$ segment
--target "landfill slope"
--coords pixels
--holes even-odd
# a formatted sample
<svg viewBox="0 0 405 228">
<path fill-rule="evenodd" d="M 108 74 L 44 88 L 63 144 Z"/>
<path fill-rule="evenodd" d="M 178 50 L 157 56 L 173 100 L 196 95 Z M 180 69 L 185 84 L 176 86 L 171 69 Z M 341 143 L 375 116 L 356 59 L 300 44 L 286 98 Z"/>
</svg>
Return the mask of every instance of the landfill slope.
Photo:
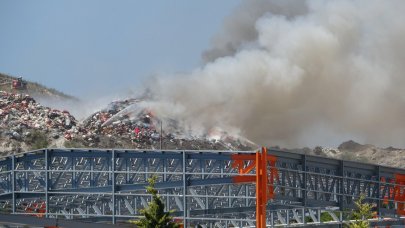
<svg viewBox="0 0 405 228">
<path fill-rule="evenodd" d="M 32 96 L 0 91 L 0 152 L 4 155 L 48 147 L 59 148 L 113 148 L 136 149 L 176 149 L 199 150 L 251 150 L 258 149 L 258 145 L 242 137 L 232 136 L 219 129 L 215 129 L 205 134 L 195 135 L 191 134 L 174 120 L 160 117 L 141 105 L 142 99 L 128 99 L 113 101 L 104 108 L 95 112 L 80 122 L 66 110 L 59 110 L 41 105 Z M 338 148 L 326 148 L 322 147 L 294 149 L 290 151 L 347 160 L 366 162 L 383 165 L 405 168 L 405 150 L 394 148 L 381 148 L 371 145 L 364 145 L 351 141 L 343 142 Z"/>
<path fill-rule="evenodd" d="M 183 130 L 171 120 L 164 120 L 154 115 L 152 111 L 138 106 L 141 100 L 137 99 L 126 99 L 112 102 L 102 109 L 92 114 L 80 123 L 80 125 L 68 130 L 64 136 L 66 147 L 79 147 L 118 148 L 149 149 L 189 149 L 202 150 L 206 149 L 225 150 L 249 150 L 257 148 L 258 146 L 240 138 L 231 137 L 222 132 L 221 138 L 213 139 L 208 136 L 210 135 L 195 136 L 184 134 Z M 166 123 L 171 122 L 173 126 L 169 127 Z"/>
<path fill-rule="evenodd" d="M 57 110 L 47 107 L 42 106 L 38 103 L 31 96 L 13 93 L 9 93 L 4 91 L 0 91 L 0 150 L 4 153 L 16 152 L 16 153 L 32 149 L 37 149 L 49 146 L 54 141 L 60 138 L 63 133 L 78 124 L 77 120 L 66 110 Z"/>
<path fill-rule="evenodd" d="M 36 98 L 43 98 L 57 100 L 76 100 L 78 99 L 74 97 L 63 93 L 55 89 L 49 88 L 35 82 L 26 81 L 23 77 L 24 82 L 28 83 L 27 84 L 26 88 L 21 90 L 12 89 L 11 84 L 2 83 L 5 82 L 10 82 L 18 78 L 16 77 L 2 73 L 0 73 L 0 91 L 3 91 L 11 93 L 19 93 L 28 94 L 33 97 Z"/>
<path fill-rule="evenodd" d="M 136 99 L 121 100 L 112 102 L 104 108 L 94 113 L 82 121 L 78 120 L 66 110 L 59 110 L 40 105 L 32 96 L 0 91 L 0 150 L 4 155 L 48 147 L 83 148 L 114 148 L 137 149 L 176 149 L 203 150 L 207 149 L 222 150 L 249 150 L 257 148 L 255 144 L 241 138 L 232 137 L 223 132 L 214 138 L 209 135 L 194 136 L 185 134 L 179 127 L 163 128 L 162 121 L 149 110 L 140 108 L 135 112 L 126 110 L 140 101 Z"/>
</svg>

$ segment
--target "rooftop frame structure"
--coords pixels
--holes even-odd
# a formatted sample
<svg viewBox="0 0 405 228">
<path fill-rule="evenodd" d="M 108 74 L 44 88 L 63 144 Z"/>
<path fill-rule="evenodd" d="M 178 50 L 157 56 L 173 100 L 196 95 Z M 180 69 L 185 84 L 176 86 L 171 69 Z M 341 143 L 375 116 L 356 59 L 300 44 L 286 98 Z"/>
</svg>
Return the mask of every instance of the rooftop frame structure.
<svg viewBox="0 0 405 228">
<path fill-rule="evenodd" d="M 320 224 L 322 213 L 328 213 L 333 219 L 328 224 L 339 224 L 347 222 L 347 210 L 354 207 L 354 201 L 363 193 L 367 201 L 375 205 L 376 218 L 370 221 L 374 224 L 404 224 L 405 208 L 405 170 L 401 169 L 294 153 L 279 150 L 263 148 L 259 151 L 206 151 L 184 150 L 179 151 L 159 150 L 83 149 L 45 149 L 7 156 L 0 159 L 0 211 L 6 213 L 51 218 L 72 219 L 93 222 L 103 222 L 114 223 L 140 217 L 139 209 L 146 207 L 151 198 L 145 191 L 148 178 L 154 175 L 158 178 L 156 186 L 168 210 L 175 210 L 175 217 L 186 227 L 197 224 L 203 227 L 254 227 Z M 258 207 L 260 203 L 261 209 L 263 225 L 258 223 Z M 260 163 L 262 171 L 257 172 Z"/>
</svg>

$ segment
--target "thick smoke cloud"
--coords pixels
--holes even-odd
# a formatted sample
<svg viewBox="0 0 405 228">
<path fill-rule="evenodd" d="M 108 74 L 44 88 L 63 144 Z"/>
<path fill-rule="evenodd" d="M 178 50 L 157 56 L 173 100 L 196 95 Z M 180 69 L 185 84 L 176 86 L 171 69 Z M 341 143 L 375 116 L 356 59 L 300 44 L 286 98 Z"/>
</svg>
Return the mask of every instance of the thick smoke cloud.
<svg viewBox="0 0 405 228">
<path fill-rule="evenodd" d="M 404 146 L 405 124 L 405 16 L 405 4 L 402 0 L 380 1 L 376 0 L 352 1 L 246 1 L 226 20 L 221 33 L 214 37 L 212 47 L 203 54 L 206 64 L 189 74 L 157 77 L 149 82 L 149 88 L 156 102 L 151 103 L 158 113 L 177 118 L 197 129 L 207 130 L 213 127 L 220 127 L 227 130 L 240 130 L 240 134 L 260 144 L 290 146 L 335 145 L 343 140 L 352 139 L 374 144 Z"/>
<path fill-rule="evenodd" d="M 243 1 L 240 6 L 225 20 L 223 28 L 213 39 L 213 47 L 203 53 L 203 58 L 205 62 L 209 62 L 217 58 L 232 55 L 247 46 L 256 42 L 258 35 L 257 29 L 255 27 L 257 20 L 266 14 L 271 13 L 275 15 L 282 15 L 286 17 L 291 18 L 301 15 L 307 12 L 306 2 L 302 1 L 289 0 L 281 1 L 250 0 L 252 1 Z"/>
</svg>

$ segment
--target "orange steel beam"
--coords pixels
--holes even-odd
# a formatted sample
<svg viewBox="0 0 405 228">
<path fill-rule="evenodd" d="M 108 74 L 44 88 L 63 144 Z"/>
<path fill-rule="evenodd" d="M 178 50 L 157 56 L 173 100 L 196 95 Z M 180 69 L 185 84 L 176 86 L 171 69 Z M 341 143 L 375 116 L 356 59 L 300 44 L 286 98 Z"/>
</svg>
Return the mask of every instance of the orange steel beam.
<svg viewBox="0 0 405 228">
<path fill-rule="evenodd" d="M 256 176 L 235 176 L 232 182 L 237 183 L 256 182 L 256 227 L 261 228 L 266 228 L 266 207 L 268 200 L 274 198 L 274 178 L 278 178 L 278 171 L 275 165 L 277 158 L 272 155 L 267 155 L 267 148 L 263 147 L 261 151 L 257 151 L 255 155 L 250 155 L 238 154 L 232 155 L 232 161 L 233 159 L 232 167 L 237 168 L 239 174 L 247 174 L 251 172 L 256 167 Z M 250 164 L 244 167 L 245 162 L 250 162 Z M 270 174 L 268 171 L 267 166 L 270 165 Z"/>
<path fill-rule="evenodd" d="M 256 177 L 254 176 L 236 176 L 233 178 L 233 182 L 236 183 L 249 183 L 254 182 L 256 181 Z"/>
<path fill-rule="evenodd" d="M 390 186 L 388 192 L 383 197 L 383 204 L 388 204 L 389 200 L 389 199 L 393 199 L 394 201 L 397 205 L 397 214 L 400 216 L 405 216 L 405 174 L 395 174 L 393 180 L 392 178 L 389 182 L 394 186 Z M 384 183 L 387 183 L 386 178 L 382 177 L 380 181 Z"/>
<path fill-rule="evenodd" d="M 396 184 L 394 188 L 394 199 L 397 203 L 397 214 L 401 216 L 405 216 L 405 174 L 395 174 L 395 182 Z"/>
<path fill-rule="evenodd" d="M 256 155 L 256 162 L 257 160 L 256 171 L 256 226 L 260 228 L 262 228 L 266 227 L 266 215 L 267 193 L 267 150 L 262 148 L 262 152 L 261 153 L 257 152 Z"/>
</svg>

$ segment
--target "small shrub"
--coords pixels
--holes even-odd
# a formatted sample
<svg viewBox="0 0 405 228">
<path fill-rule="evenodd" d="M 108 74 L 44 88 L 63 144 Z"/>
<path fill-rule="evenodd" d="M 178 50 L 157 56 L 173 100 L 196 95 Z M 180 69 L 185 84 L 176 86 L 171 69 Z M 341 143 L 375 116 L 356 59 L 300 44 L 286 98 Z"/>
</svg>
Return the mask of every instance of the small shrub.
<svg viewBox="0 0 405 228">
<path fill-rule="evenodd" d="M 356 208 L 356 209 L 352 211 L 351 218 L 351 219 L 356 221 L 349 224 L 349 228 L 368 228 L 370 225 L 368 219 L 370 219 L 374 216 L 372 211 L 373 205 L 365 202 L 365 195 L 361 195 L 357 201 L 355 202 Z"/>
<path fill-rule="evenodd" d="M 27 138 L 27 142 L 31 145 L 31 149 L 34 150 L 38 149 L 47 148 L 49 144 L 49 141 L 47 136 L 46 133 L 36 130 L 34 131 L 32 131 L 30 135 Z"/>
<path fill-rule="evenodd" d="M 181 226 L 174 222 L 171 215 L 173 211 L 165 212 L 164 211 L 165 206 L 158 194 L 158 192 L 155 188 L 155 184 L 157 180 L 157 176 L 153 176 L 153 177 L 148 179 L 149 184 L 146 188 L 147 192 L 152 195 L 152 201 L 149 203 L 147 208 L 140 210 L 144 217 L 134 223 L 139 227 L 142 228 L 162 227 L 169 228 L 178 228 Z"/>
<path fill-rule="evenodd" d="M 79 140 L 75 139 L 73 139 L 69 141 L 65 141 L 64 143 L 64 147 L 67 148 L 81 148 L 83 147 L 83 143 Z"/>
</svg>

